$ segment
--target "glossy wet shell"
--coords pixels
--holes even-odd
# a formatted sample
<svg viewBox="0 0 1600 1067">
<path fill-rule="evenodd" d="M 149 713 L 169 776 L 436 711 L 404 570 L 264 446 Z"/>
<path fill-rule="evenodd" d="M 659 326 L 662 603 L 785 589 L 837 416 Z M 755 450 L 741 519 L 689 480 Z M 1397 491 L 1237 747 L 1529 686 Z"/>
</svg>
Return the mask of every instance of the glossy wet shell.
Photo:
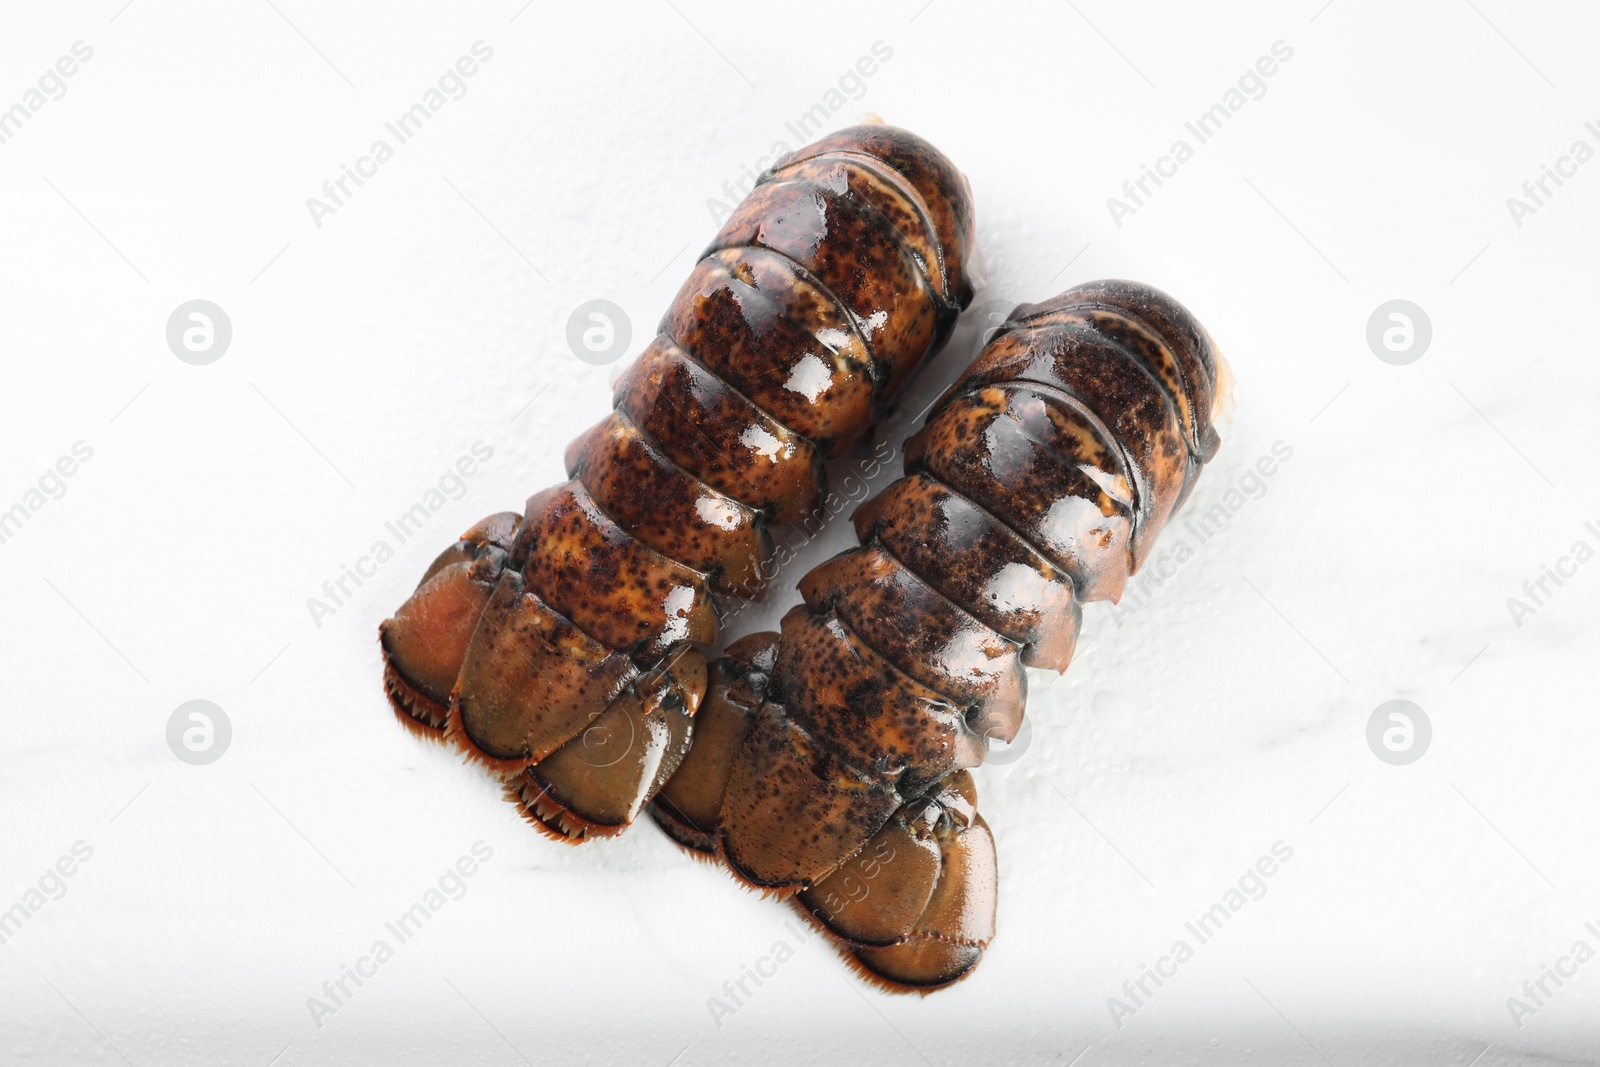
<svg viewBox="0 0 1600 1067">
<path fill-rule="evenodd" d="M 853 518 L 861 544 L 814 569 L 799 583 L 805 604 L 787 615 L 775 654 L 771 636 L 712 666 L 712 678 L 737 680 L 736 688 L 711 686 L 719 727 L 699 741 L 657 805 L 661 825 L 690 848 L 716 849 L 747 883 L 800 896 L 834 935 L 847 941 L 858 964 L 893 985 L 919 987 L 950 981 L 975 963 L 985 940 L 972 916 L 992 911 L 993 843 L 973 813 L 952 830 L 950 782 L 975 805 L 964 770 L 983 761 L 988 738 L 1010 741 L 1021 727 L 1027 665 L 1067 668 L 1086 600 L 1116 598 L 1221 442 L 1211 423 L 1218 365 L 1204 330 L 1172 299 L 1144 285 L 1111 281 L 1078 286 L 1043 304 L 1019 306 L 906 445 L 906 475 L 860 508 Z M 843 887 L 861 881 L 876 849 L 901 857 L 872 899 L 852 900 Z"/>
<path fill-rule="evenodd" d="M 717 640 L 715 597 L 760 594 L 773 549 L 768 525 L 798 519 L 824 495 L 824 462 L 861 445 L 906 378 L 945 341 L 972 294 L 966 267 L 972 243 L 972 210 L 965 180 L 932 146 L 902 129 L 867 125 L 843 130 L 779 162 L 734 210 L 669 306 L 656 337 L 615 385 L 613 412 L 566 449 L 568 481 L 530 497 L 524 511 L 446 549 L 419 590 L 382 629 L 388 691 L 397 709 L 419 728 L 445 731 L 463 750 L 507 778 L 517 799 L 539 827 L 579 838 L 621 830 L 682 759 L 706 684 L 703 660 L 693 649 Z M 671 697 L 641 690 L 643 676 L 659 668 Z M 639 750 L 605 763 L 624 734 Z"/>
<path fill-rule="evenodd" d="M 778 659 L 779 634 L 763 633 L 742 638 L 711 666 L 706 699 L 696 722 L 696 744 L 652 807 L 656 818 L 680 844 L 709 855 L 728 845 L 719 828 L 748 808 L 771 808 L 800 833 L 751 841 L 758 850 L 768 843 L 782 850 L 772 856 L 722 854 L 738 872 L 763 863 L 795 871 L 814 870 L 819 862 L 831 864 L 832 870 L 791 899 L 798 912 L 829 936 L 845 960 L 867 980 L 892 991 L 930 992 L 969 975 L 995 932 L 997 865 L 993 836 L 976 812 L 976 788 L 964 770 L 946 776 L 924 796 L 897 806 L 892 793 L 867 776 L 853 773 L 807 741 L 808 735 L 785 723 L 768 700 Z M 881 827 L 860 847 L 849 843 L 854 828 L 867 821 Z M 765 769 L 758 778 L 743 773 L 742 765 L 753 762 Z M 842 863 L 829 860 L 842 848 L 852 851 Z M 764 887 L 792 890 L 793 884 Z"/>
<path fill-rule="evenodd" d="M 616 386 L 616 412 L 567 450 L 571 482 L 532 499 L 508 565 L 525 573 L 528 590 L 599 643 L 646 669 L 684 644 L 715 640 L 712 594 L 754 596 L 772 549 L 767 525 L 800 514 L 823 493 L 822 461 L 860 444 L 900 383 L 947 336 L 956 315 L 972 296 L 963 269 L 970 242 L 971 213 L 964 181 L 936 151 L 907 132 L 866 126 L 832 135 L 829 149 L 809 148 L 771 170 L 731 215 L 661 320 L 661 334 Z M 588 705 L 573 708 L 579 723 L 601 709 Z M 926 195 L 958 197 L 961 204 L 928 203 Z"/>
</svg>

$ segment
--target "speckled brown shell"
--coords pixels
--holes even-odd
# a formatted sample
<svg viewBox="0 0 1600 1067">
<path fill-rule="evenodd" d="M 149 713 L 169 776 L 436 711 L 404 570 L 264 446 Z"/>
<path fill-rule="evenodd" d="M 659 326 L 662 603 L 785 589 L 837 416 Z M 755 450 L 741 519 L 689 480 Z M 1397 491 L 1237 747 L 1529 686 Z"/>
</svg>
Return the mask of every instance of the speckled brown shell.
<svg viewBox="0 0 1600 1067">
<path fill-rule="evenodd" d="M 448 551 L 429 601 L 427 582 L 383 630 L 388 689 L 397 707 L 425 727 L 445 726 L 462 748 L 508 777 L 525 776 L 518 789 L 584 836 L 609 823 L 580 816 L 583 788 L 553 778 L 551 757 L 591 727 L 646 672 L 658 667 L 679 679 L 677 718 L 692 717 L 705 681 L 697 647 L 716 641 L 718 613 L 712 595 L 754 597 L 773 549 L 767 526 L 794 520 L 816 506 L 824 491 L 823 463 L 861 444 L 909 374 L 945 342 L 973 292 L 967 274 L 974 220 L 966 181 L 934 147 L 905 131 L 882 125 L 845 129 L 780 161 L 733 211 L 668 308 L 657 335 L 615 385 L 613 412 L 571 444 L 565 458 L 570 480 L 531 497 L 522 516 L 500 516 Z M 687 743 L 688 727 L 666 712 L 674 740 L 647 776 L 675 767 Z"/>
<path fill-rule="evenodd" d="M 949 797 L 950 781 L 984 760 L 988 739 L 1013 740 L 1022 721 L 1027 665 L 1066 669 L 1086 601 L 1116 598 L 1221 442 L 1211 423 L 1218 368 L 1207 335 L 1186 310 L 1158 290 L 1125 281 L 1080 285 L 1043 304 L 1019 306 L 906 445 L 906 475 L 862 506 L 853 517 L 861 544 L 815 568 L 799 582 L 804 602 L 783 619 L 781 641 L 742 641 L 734 663 L 713 663 L 711 676 L 737 679 L 734 689 L 713 687 L 707 713 L 719 723 L 695 747 L 656 805 L 657 820 L 685 846 L 716 851 L 749 883 L 781 892 L 799 891 L 820 922 L 848 944 L 862 966 L 901 986 L 939 984 L 968 969 L 977 956 L 886 958 L 872 946 L 914 944 L 914 928 L 894 917 L 960 871 L 962 900 L 987 899 L 992 926 L 992 843 L 970 818 L 944 822 L 976 859 L 958 861 L 934 831 L 906 835 L 927 814 L 926 797 Z M 905 859 L 873 906 L 818 907 L 819 895 L 866 845 L 887 835 L 903 842 Z M 947 941 L 982 948 L 976 912 L 962 912 Z"/>
</svg>

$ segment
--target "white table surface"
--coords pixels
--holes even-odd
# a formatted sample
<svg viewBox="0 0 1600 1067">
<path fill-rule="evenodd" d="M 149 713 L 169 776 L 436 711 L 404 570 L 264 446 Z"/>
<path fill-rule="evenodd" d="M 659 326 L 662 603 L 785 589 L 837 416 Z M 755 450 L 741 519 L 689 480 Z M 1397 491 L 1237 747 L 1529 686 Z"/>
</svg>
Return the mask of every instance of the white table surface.
<svg viewBox="0 0 1600 1067">
<path fill-rule="evenodd" d="M 0 508 L 42 503 L 0 547 L 5 728 L 0 735 L 0 906 L 30 913 L 0 949 L 0 1061 L 22 1064 L 904 1063 L 1498 1065 L 1597 1062 L 1600 962 L 1589 962 L 1517 1020 L 1506 1002 L 1600 928 L 1595 648 L 1600 563 L 1586 563 L 1520 620 L 1506 603 L 1600 528 L 1594 464 L 1600 162 L 1575 163 L 1532 214 L 1506 204 L 1583 140 L 1600 150 L 1592 8 L 1494 1 L 963 5 L 950 0 L 732 7 L 693 0 L 616 5 L 97 1 L 9 8 L 0 37 L 0 109 L 18 102 L 80 40 L 93 52 L 1 146 L 0 338 L 7 405 L 0 427 Z M 1190 508 L 1211 508 L 1281 441 L 1292 457 L 1135 613 L 1092 607 L 1076 665 L 1063 679 L 1035 675 L 1028 750 L 977 775 L 1001 856 L 1000 934 L 973 979 L 928 999 L 886 997 L 856 985 L 820 940 L 805 943 L 736 1015 L 714 1022 L 707 1001 L 788 933 L 785 911 L 683 857 L 648 824 L 615 842 L 568 850 L 532 833 L 477 772 L 399 730 L 381 698 L 375 630 L 439 548 L 475 520 L 559 479 L 561 447 L 606 411 L 611 368 L 580 364 L 564 341 L 571 309 L 599 297 L 626 309 L 638 349 L 715 227 L 710 203 L 819 102 L 836 128 L 870 110 L 933 140 L 971 176 L 992 301 L 1035 300 L 1092 277 L 1133 277 L 1166 288 L 1205 321 L 1237 373 L 1237 415 Z M 480 39 L 494 52 L 451 100 L 319 226 L 306 205 Z M 334 1013 L 315 1021 L 307 1004 L 479 840 L 493 857 Z M 1294 851 L 1249 903 L 1118 1026 L 1108 1004 L 1278 841 Z M 494 455 L 334 613 L 315 620 L 307 605 L 480 440 Z M 194 698 L 223 707 L 234 737 L 216 763 L 190 767 L 167 748 L 168 716 Z M 167 348 L 167 317 L 192 298 L 223 307 L 234 335 L 221 359 L 191 366 Z M 1434 735 L 1421 759 L 1392 767 L 1367 748 L 1367 719 L 1392 698 L 1424 708 Z M 1391 366 L 1368 349 L 1367 319 L 1394 298 L 1425 309 L 1433 341 L 1416 362 Z M 1279 42 L 1293 53 L 1204 145 L 1185 130 Z M 970 323 L 879 434 L 895 443 L 973 352 Z M 1132 213 L 1115 219 L 1106 202 L 1185 137 L 1195 152 Z M 877 41 L 889 59 L 829 96 Z M 79 442 L 93 454 L 59 482 L 44 476 Z M 78 843 L 93 855 L 59 883 L 47 874 Z M 837 523 L 791 573 L 848 543 Z M 796 596 L 784 591 L 739 627 L 770 623 Z"/>
</svg>

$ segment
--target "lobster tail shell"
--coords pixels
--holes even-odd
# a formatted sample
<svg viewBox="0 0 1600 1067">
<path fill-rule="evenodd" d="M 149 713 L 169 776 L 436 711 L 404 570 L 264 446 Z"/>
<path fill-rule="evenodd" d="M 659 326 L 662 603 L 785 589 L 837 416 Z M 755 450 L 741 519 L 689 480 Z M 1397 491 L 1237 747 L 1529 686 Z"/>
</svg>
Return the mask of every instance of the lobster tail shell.
<svg viewBox="0 0 1600 1067">
<path fill-rule="evenodd" d="M 671 709 L 646 693 L 644 677 L 718 636 L 714 595 L 751 597 L 760 593 L 773 553 L 770 523 L 791 521 L 813 507 L 825 491 L 823 463 L 864 441 L 908 377 L 943 344 L 973 293 L 966 273 L 972 238 L 972 207 L 965 179 L 932 146 L 902 129 L 867 125 L 839 131 L 777 163 L 733 211 L 669 306 L 657 335 L 615 386 L 614 411 L 567 449 L 568 481 L 530 497 L 520 520 L 470 582 L 460 571 L 421 588 L 382 629 L 387 690 L 397 710 L 421 731 L 440 729 L 470 757 L 506 778 L 531 820 L 577 840 L 622 829 L 683 758 L 705 683 L 677 678 Z M 631 734 L 649 749 L 606 762 L 603 774 L 578 749 Z M 440 557 L 448 571 L 487 551 L 470 539 Z"/>
<path fill-rule="evenodd" d="M 740 677 L 745 687 L 731 725 L 696 746 L 658 804 L 657 818 L 679 840 L 702 851 L 715 849 L 747 884 L 798 897 L 864 969 L 891 988 L 937 988 L 971 971 L 992 933 L 994 849 L 965 769 L 981 763 L 990 737 L 1009 742 L 1022 724 L 1027 665 L 1066 669 L 1087 600 L 1116 599 L 1221 443 L 1212 419 L 1219 388 L 1219 361 L 1204 330 L 1177 301 L 1145 285 L 1107 280 L 1078 286 L 1046 302 L 1017 308 L 907 443 L 905 476 L 859 508 L 853 519 L 861 544 L 812 570 L 799 584 L 805 603 L 786 616 L 780 640 L 761 637 L 762 662 L 711 666 L 715 677 Z M 666 805 L 678 796 L 694 797 L 692 828 Z M 852 895 L 879 866 L 885 873 L 871 896 Z M 731 690 L 713 688 L 720 715 Z"/>
</svg>

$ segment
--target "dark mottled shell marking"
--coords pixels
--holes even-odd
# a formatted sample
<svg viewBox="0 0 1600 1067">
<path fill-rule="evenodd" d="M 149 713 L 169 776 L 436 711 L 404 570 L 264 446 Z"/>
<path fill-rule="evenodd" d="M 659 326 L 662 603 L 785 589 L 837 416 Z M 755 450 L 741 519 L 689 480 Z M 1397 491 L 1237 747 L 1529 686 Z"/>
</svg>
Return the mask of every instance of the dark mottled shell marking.
<svg viewBox="0 0 1600 1067">
<path fill-rule="evenodd" d="M 741 876 L 759 885 L 815 887 L 883 827 L 894 807 L 915 802 L 951 775 L 982 761 L 986 737 L 1011 738 L 1020 724 L 1026 689 L 1022 663 L 1067 667 L 1086 600 L 1115 598 L 1219 441 L 1210 423 L 1217 363 L 1202 329 L 1169 297 L 1133 283 L 1105 282 L 1078 287 L 1042 305 L 1019 308 L 932 411 L 906 447 L 906 476 L 861 507 L 854 520 L 862 544 L 815 568 L 800 584 L 806 604 L 787 614 L 766 700 L 726 780 L 728 802 L 720 813 L 720 846 Z M 816 823 L 796 822 L 789 788 L 804 794 L 809 818 L 828 807 L 818 788 L 860 794 L 861 780 L 879 783 L 899 803 L 841 809 L 860 820 L 842 837 L 832 811 L 830 854 L 813 839 Z"/>
<path fill-rule="evenodd" d="M 906 376 L 945 340 L 972 293 L 963 268 L 971 248 L 971 208 L 964 179 L 934 148 L 907 132 L 875 125 L 841 131 L 777 164 L 734 210 L 668 308 L 657 336 L 615 385 L 613 413 L 568 447 L 568 481 L 535 495 L 493 545 L 467 537 L 441 555 L 411 598 L 381 629 L 386 691 L 403 720 L 446 736 L 511 781 L 513 795 L 536 826 L 575 838 L 621 831 L 644 798 L 664 781 L 688 747 L 689 723 L 709 684 L 699 647 L 715 641 L 718 617 L 712 595 L 757 596 L 773 551 L 768 524 L 793 521 L 816 507 L 825 490 L 823 462 L 862 443 Z M 625 763 L 594 763 L 574 747 L 642 728 L 650 740 Z"/>
</svg>

